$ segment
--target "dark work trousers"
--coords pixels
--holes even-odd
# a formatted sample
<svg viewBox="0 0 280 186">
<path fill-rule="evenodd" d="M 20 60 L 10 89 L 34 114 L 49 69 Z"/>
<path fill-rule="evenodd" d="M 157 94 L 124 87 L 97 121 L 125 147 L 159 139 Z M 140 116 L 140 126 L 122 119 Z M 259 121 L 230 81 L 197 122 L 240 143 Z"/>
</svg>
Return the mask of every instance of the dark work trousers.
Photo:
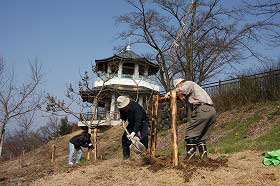
<svg viewBox="0 0 280 186">
<path fill-rule="evenodd" d="M 138 138 L 139 136 L 140 141 L 146 148 L 147 150 L 148 146 L 148 122 L 144 122 L 142 127 L 141 131 L 139 131 L 136 135 Z M 122 142 L 123 154 L 123 158 L 126 159 L 130 157 L 130 150 L 129 146 L 131 145 L 131 141 L 127 138 L 127 135 L 125 131 L 122 136 Z M 130 128 L 127 129 L 130 134 L 132 131 L 132 129 L 128 129 Z"/>
<path fill-rule="evenodd" d="M 214 123 L 216 120 L 216 111 L 214 107 L 213 106 L 205 105 L 200 105 L 194 109 L 191 116 L 191 120 L 186 132 L 186 140 L 191 139 L 196 139 L 197 142 L 202 141 L 204 141 L 208 139 L 209 135 Z"/>
</svg>

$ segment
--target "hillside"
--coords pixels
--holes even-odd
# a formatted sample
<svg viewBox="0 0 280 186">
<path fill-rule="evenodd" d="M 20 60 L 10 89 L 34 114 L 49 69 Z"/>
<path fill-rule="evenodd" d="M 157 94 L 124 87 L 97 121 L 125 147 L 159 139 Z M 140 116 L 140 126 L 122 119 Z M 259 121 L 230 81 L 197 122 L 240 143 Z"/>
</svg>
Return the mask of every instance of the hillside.
<svg viewBox="0 0 280 186">
<path fill-rule="evenodd" d="M 280 101 L 275 101 L 246 106 L 241 108 L 219 114 L 209 145 L 211 161 L 207 162 L 193 162 L 191 163 L 180 160 L 180 166 L 175 169 L 170 166 L 169 152 L 170 138 L 170 134 L 168 130 L 159 132 L 158 147 L 158 154 L 159 158 L 154 162 L 143 162 L 140 158 L 134 155 L 131 161 L 125 161 L 121 160 L 121 140 L 122 131 L 121 127 L 114 127 L 99 135 L 98 150 L 99 161 L 91 162 L 83 161 L 82 166 L 72 168 L 67 166 L 66 162 L 68 154 L 68 140 L 79 131 L 67 136 L 61 137 L 40 148 L 33 152 L 27 153 L 23 158 L 5 162 L 0 165 L 0 185 L 92 185 L 203 185 L 280 185 L 280 174 L 279 167 L 267 167 L 262 164 L 263 152 L 268 150 L 279 149 L 280 133 Z M 184 151 L 184 133 L 186 125 L 181 125 L 178 127 L 179 137 L 180 154 L 182 158 Z M 55 164 L 51 164 L 49 158 L 49 146 L 54 143 L 57 147 L 57 156 Z M 19 167 L 21 161 L 22 167 Z"/>
</svg>

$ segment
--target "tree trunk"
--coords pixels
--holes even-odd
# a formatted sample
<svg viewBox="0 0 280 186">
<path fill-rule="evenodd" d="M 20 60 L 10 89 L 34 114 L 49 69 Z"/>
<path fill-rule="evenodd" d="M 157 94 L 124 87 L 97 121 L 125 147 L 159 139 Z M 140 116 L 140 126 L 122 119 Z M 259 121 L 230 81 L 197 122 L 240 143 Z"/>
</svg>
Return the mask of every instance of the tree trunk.
<svg viewBox="0 0 280 186">
<path fill-rule="evenodd" d="M 157 135 L 158 118 L 158 103 L 159 97 L 160 96 L 156 95 L 153 97 L 153 101 L 152 116 L 152 123 L 151 136 L 151 140 L 150 153 L 151 157 L 155 157 L 156 155 L 156 151 Z"/>
<path fill-rule="evenodd" d="M 2 152 L 4 140 L 5 129 L 7 121 L 7 119 L 4 119 L 4 121 L 1 129 L 0 138 L 0 157 L 2 157 Z"/>
<path fill-rule="evenodd" d="M 4 139 L 4 132 L 3 135 L 1 131 L 0 145 L 0 157 L 2 157 L 2 151 Z"/>
</svg>

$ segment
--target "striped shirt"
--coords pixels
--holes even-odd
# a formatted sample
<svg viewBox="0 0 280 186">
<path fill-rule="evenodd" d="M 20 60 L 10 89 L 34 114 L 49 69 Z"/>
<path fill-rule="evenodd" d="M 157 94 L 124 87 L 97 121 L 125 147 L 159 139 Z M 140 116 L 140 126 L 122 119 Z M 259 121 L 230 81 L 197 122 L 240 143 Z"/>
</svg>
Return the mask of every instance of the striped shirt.
<svg viewBox="0 0 280 186">
<path fill-rule="evenodd" d="M 213 105 L 213 101 L 212 100 L 205 90 L 200 87 L 199 85 L 192 81 L 185 81 L 181 87 L 177 88 L 176 87 L 176 92 L 184 94 L 186 96 L 188 96 L 188 100 L 190 104 L 197 105 L 203 103 L 204 103 L 208 104 Z"/>
</svg>

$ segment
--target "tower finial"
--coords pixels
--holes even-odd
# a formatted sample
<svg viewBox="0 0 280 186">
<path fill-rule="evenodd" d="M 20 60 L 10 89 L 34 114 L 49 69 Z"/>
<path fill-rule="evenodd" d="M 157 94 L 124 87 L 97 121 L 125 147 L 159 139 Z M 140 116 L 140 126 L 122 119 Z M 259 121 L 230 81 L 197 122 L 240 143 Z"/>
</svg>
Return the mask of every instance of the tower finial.
<svg viewBox="0 0 280 186">
<path fill-rule="evenodd" d="M 131 49 L 130 42 L 130 38 L 129 36 L 129 41 L 127 46 L 126 49 L 128 51 L 132 50 Z"/>
</svg>

